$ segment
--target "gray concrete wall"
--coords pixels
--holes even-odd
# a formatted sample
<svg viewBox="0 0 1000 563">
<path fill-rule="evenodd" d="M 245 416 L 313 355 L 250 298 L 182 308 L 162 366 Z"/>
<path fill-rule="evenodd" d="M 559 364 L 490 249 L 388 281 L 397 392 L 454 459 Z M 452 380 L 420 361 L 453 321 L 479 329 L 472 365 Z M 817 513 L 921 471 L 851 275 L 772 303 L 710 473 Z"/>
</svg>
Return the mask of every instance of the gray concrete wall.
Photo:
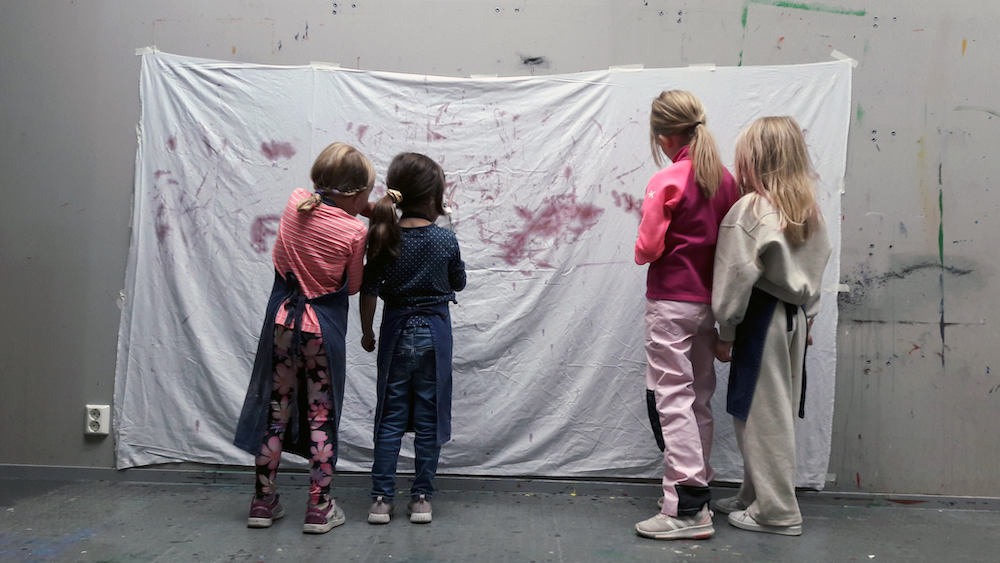
<svg viewBox="0 0 1000 563">
<path fill-rule="evenodd" d="M 994 428 L 1000 412 L 1000 365 L 997 348 L 997 227 L 1000 130 L 998 39 L 1000 4 L 973 2 L 821 0 L 782 7 L 772 0 L 665 1 L 649 0 L 427 0 L 142 2 L 5 0 L 0 6 L 0 309 L 6 317 L 0 332 L 0 464 L 114 467 L 112 441 L 83 439 L 83 404 L 111 403 L 119 311 L 115 303 L 124 278 L 139 107 L 137 47 L 156 45 L 160 50 L 189 56 L 278 64 L 324 61 L 365 69 L 460 76 L 567 73 L 633 63 L 659 68 L 701 63 L 757 65 L 826 61 L 834 48 L 857 59 L 844 208 L 842 279 L 852 290 L 841 296 L 837 388 L 831 466 L 839 489 L 875 492 L 1000 496 L 1000 442 Z"/>
</svg>

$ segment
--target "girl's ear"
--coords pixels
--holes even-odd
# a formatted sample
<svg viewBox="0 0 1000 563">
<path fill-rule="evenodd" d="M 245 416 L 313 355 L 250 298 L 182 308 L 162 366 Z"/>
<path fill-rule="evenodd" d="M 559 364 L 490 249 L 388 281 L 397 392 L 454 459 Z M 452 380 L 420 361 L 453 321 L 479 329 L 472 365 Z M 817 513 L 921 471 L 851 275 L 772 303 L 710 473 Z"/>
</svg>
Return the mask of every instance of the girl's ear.
<svg viewBox="0 0 1000 563">
<path fill-rule="evenodd" d="M 664 153 L 668 153 L 671 146 L 671 138 L 661 134 L 656 136 L 656 141 L 658 145 Z"/>
</svg>

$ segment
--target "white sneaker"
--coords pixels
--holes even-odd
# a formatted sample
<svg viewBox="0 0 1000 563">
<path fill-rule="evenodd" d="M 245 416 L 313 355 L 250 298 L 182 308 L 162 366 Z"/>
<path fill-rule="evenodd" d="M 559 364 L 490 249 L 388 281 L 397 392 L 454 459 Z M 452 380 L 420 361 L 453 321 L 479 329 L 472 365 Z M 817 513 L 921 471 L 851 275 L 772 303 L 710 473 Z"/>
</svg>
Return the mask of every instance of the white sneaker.
<svg viewBox="0 0 1000 563">
<path fill-rule="evenodd" d="M 735 527 L 742 529 L 751 531 L 768 533 L 791 536 L 799 536 L 803 533 L 801 525 L 780 526 L 774 526 L 759 524 L 744 510 L 729 513 L 728 519 L 729 523 Z"/>
<path fill-rule="evenodd" d="M 705 505 L 696 515 L 687 517 L 673 517 L 660 513 L 651 518 L 636 524 L 635 528 L 638 535 L 649 538 L 663 540 L 686 539 L 707 539 L 714 535 L 714 527 L 712 521 L 713 512 Z"/>
</svg>

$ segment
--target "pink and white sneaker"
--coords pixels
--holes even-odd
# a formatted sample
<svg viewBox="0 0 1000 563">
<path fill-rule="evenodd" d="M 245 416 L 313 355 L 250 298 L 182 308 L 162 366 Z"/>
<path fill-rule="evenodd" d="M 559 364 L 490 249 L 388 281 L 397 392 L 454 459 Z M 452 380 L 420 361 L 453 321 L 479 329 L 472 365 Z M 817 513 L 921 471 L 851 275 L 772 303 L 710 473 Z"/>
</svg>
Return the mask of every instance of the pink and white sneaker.
<svg viewBox="0 0 1000 563">
<path fill-rule="evenodd" d="M 251 528 L 266 528 L 271 526 L 274 520 L 284 517 L 284 509 L 280 503 L 278 494 L 272 494 L 260 499 L 254 498 L 251 504 L 247 526 Z"/>
<path fill-rule="evenodd" d="M 308 507 L 303 528 L 303 533 L 316 534 L 326 533 L 332 529 L 345 523 L 346 518 L 343 512 L 336 504 L 335 499 L 329 499 L 328 501 L 315 505 L 310 504 Z"/>
</svg>

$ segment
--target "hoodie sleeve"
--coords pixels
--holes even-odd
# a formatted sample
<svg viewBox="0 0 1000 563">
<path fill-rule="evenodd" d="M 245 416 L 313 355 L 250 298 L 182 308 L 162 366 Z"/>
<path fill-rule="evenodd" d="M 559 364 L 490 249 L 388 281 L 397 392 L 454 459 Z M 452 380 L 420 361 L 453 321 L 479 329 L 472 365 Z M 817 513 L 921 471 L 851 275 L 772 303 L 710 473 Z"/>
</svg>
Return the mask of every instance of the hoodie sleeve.
<svg viewBox="0 0 1000 563">
<path fill-rule="evenodd" d="M 730 216 L 749 210 L 751 206 L 736 204 L 720 227 L 714 265 L 714 272 L 712 294 L 712 309 L 720 328 L 720 341 L 731 342 L 735 340 L 736 326 L 743 321 L 752 291 L 755 284 L 763 274 L 763 265 L 760 259 L 760 243 L 752 232 L 747 231 L 737 217 Z"/>
<path fill-rule="evenodd" d="M 671 221 L 672 211 L 678 204 L 683 195 L 688 173 L 678 174 L 680 167 L 676 163 L 666 170 L 654 175 L 647 186 L 642 207 L 642 215 L 635 250 L 635 261 L 639 266 L 659 259 L 665 249 L 665 237 Z"/>
</svg>

